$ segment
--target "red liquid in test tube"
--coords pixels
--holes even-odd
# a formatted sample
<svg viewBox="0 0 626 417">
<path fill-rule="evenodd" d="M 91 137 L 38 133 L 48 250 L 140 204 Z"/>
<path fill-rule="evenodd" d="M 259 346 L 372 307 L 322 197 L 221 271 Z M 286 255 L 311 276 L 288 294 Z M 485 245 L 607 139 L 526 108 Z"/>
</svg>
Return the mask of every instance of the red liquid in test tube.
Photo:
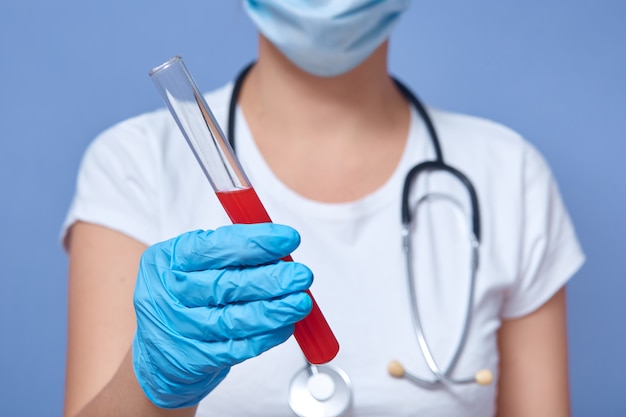
<svg viewBox="0 0 626 417">
<path fill-rule="evenodd" d="M 202 169 L 208 179 L 224 209 L 233 223 L 245 224 L 271 222 L 268 214 L 246 176 L 210 109 L 199 92 L 181 57 L 175 57 L 150 71 L 151 76 Z M 312 364 L 325 364 L 338 354 L 339 344 L 311 293 L 307 291 L 313 302 L 313 306 L 309 315 L 295 325 L 294 336 L 308 361 Z M 284 261 L 292 261 L 291 256 L 287 256 Z"/>
<path fill-rule="evenodd" d="M 322 364 L 328 362 L 335 357 L 339 349 L 339 345 L 310 291 L 306 290 L 313 302 L 312 310 L 306 318 L 296 324 L 294 335 L 308 361 L 313 364 Z M 242 223 L 246 224 L 268 222 L 272 222 L 269 216 L 253 188 L 247 188 L 238 190 L 217 192 L 216 195 L 233 223 Z M 291 255 L 283 259 L 292 262 Z"/>
</svg>

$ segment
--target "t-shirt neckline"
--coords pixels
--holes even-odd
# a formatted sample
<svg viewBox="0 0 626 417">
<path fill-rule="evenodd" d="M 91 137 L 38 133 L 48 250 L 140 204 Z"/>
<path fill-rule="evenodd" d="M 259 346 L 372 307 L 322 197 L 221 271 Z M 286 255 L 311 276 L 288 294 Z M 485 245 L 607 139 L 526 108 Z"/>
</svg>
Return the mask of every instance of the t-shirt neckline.
<svg viewBox="0 0 626 417">
<path fill-rule="evenodd" d="M 275 200 L 291 206 L 295 210 L 312 217 L 333 220 L 339 220 L 367 215 L 387 205 L 400 200 L 402 186 L 406 173 L 419 161 L 424 160 L 429 152 L 430 145 L 424 125 L 416 111 L 411 107 L 410 123 L 408 135 L 401 158 L 392 174 L 384 184 L 370 193 L 354 201 L 335 203 L 321 202 L 304 197 L 289 187 L 276 176 L 263 157 L 254 140 L 242 110 L 238 105 L 235 112 L 237 117 L 235 129 L 237 138 L 236 145 L 237 155 L 258 195 L 270 197 Z"/>
</svg>

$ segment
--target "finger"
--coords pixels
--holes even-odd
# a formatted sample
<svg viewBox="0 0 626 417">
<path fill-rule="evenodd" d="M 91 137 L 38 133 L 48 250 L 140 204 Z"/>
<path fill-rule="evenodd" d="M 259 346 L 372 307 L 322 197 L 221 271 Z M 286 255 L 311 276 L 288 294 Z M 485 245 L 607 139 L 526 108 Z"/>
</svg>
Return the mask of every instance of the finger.
<svg viewBox="0 0 626 417">
<path fill-rule="evenodd" d="M 280 262 L 258 267 L 197 271 L 191 272 L 165 271 L 162 279 L 170 294 L 186 307 L 219 306 L 239 302 L 246 302 L 281 297 L 288 294 L 305 290 L 309 288 L 313 281 L 313 275 L 309 268 L 302 264 L 291 262 Z"/>
<path fill-rule="evenodd" d="M 249 359 L 257 356 L 266 351 L 287 341 L 294 331 L 294 325 L 288 325 L 269 332 L 242 339 L 238 339 L 212 343 L 212 356 L 221 362 L 235 365 Z"/>
<path fill-rule="evenodd" d="M 245 338 L 213 342 L 208 342 L 181 337 L 159 338 L 150 337 L 144 338 L 140 336 L 133 342 L 133 349 L 150 350 L 151 363 L 159 364 L 164 363 L 170 365 L 157 371 L 161 373 L 172 373 L 171 377 L 175 378 L 179 375 L 190 372 L 199 375 L 205 374 L 209 375 L 217 369 L 225 369 L 258 355 L 288 340 L 294 331 L 294 325 L 290 324 L 265 333 Z M 176 359 L 178 352 L 185 352 L 184 360 Z"/>
<path fill-rule="evenodd" d="M 170 246 L 170 266 L 172 270 L 189 271 L 194 271 L 227 267 L 257 265 L 273 262 L 290 254 L 300 243 L 300 236 L 294 229 L 287 226 L 270 223 L 261 223 L 257 224 L 239 224 L 220 227 L 214 231 L 196 231 L 183 234 L 172 240 L 168 241 Z"/>
<path fill-rule="evenodd" d="M 313 306 L 310 296 L 303 292 L 299 292 L 276 299 L 237 304 L 230 304 L 220 308 L 206 307 L 187 308 L 180 304 L 169 304 L 162 310 L 164 317 L 161 325 L 186 338 L 210 342 L 247 338 L 269 332 L 301 320 L 307 316 Z"/>
</svg>

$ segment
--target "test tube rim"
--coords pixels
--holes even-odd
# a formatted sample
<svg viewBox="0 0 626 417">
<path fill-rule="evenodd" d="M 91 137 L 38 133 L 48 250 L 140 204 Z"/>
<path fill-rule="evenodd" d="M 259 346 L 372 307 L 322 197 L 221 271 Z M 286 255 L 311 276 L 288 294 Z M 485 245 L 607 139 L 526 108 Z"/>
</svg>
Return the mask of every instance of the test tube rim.
<svg viewBox="0 0 626 417">
<path fill-rule="evenodd" d="M 164 69 L 174 64 L 182 61 L 182 56 L 178 55 L 176 55 L 159 65 L 151 69 L 149 73 L 149 77 Z"/>
</svg>

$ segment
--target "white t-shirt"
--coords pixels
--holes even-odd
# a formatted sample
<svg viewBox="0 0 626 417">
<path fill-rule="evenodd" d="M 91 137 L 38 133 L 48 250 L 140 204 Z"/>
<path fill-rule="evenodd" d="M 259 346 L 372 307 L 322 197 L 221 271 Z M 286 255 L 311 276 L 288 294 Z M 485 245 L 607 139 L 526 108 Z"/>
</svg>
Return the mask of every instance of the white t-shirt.
<svg viewBox="0 0 626 417">
<path fill-rule="evenodd" d="M 237 155 L 274 222 L 295 226 L 302 236 L 302 244 L 293 254 L 295 260 L 309 265 L 315 276 L 312 292 L 342 347 L 332 364 L 343 369 L 352 380 L 354 400 L 349 416 L 487 416 L 495 414 L 496 383 L 486 387 L 473 384 L 425 389 L 386 374 L 389 360 L 399 359 L 411 373 L 431 378 L 412 327 L 405 263 L 401 248 L 400 196 L 406 172 L 417 163 L 434 158 L 431 144 L 421 119 L 414 111 L 405 151 L 392 177 L 380 189 L 357 201 L 338 204 L 321 203 L 304 198 L 286 187 L 270 170 L 255 145 L 241 111 L 237 111 Z M 579 269 L 584 258 L 551 172 L 540 154 L 516 133 L 490 121 L 431 109 L 446 162 L 463 172 L 475 185 L 480 205 L 482 241 L 471 325 L 467 342 L 452 377 L 465 378 L 484 368 L 491 369 L 497 381 L 498 358 L 496 336 L 501 320 L 526 315 L 542 305 Z M 229 221 L 168 111 L 163 109 L 127 120 L 103 132 L 88 148 L 80 169 L 75 196 L 63 227 L 62 235 L 78 219 L 115 229 L 149 245 L 194 229 L 213 229 Z M 447 365 L 462 331 L 470 278 L 467 229 L 448 200 L 436 199 L 421 206 L 414 228 L 414 263 L 419 313 L 428 342 L 441 368 Z M 288 386 L 292 376 L 306 364 L 293 337 L 280 346 L 232 368 L 227 378 L 199 405 L 198 416 L 293 416 L 288 405 Z M 421 175 L 413 189 L 446 193 L 467 212 L 466 191 L 444 174 Z M 225 127 L 232 84 L 207 95 L 207 101 L 221 125 Z M 413 202 L 421 191 L 414 192 Z"/>
</svg>

